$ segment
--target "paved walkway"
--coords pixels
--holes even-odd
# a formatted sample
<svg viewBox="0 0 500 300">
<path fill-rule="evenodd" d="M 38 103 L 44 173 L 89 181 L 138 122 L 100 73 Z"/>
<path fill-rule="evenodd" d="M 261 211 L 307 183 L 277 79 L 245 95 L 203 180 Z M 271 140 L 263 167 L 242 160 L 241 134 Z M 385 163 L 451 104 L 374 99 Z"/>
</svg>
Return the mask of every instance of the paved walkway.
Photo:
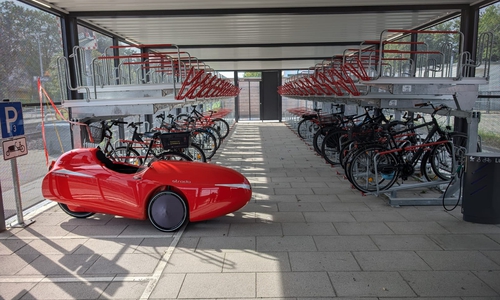
<svg viewBox="0 0 500 300">
<path fill-rule="evenodd" d="M 157 231 L 146 221 L 137 221 L 100 214 L 85 220 L 70 218 L 53 205 L 25 217 L 37 221 L 27 228 L 12 228 L 0 234 L 0 298 L 7 299 L 299 299 L 408 299 L 486 300 L 500 299 L 500 226 L 475 224 L 462 221 L 459 209 L 447 213 L 440 207 L 419 206 L 392 208 L 384 199 L 373 196 L 363 196 L 351 189 L 348 183 L 318 157 L 282 123 L 238 123 L 213 161 L 238 170 L 248 177 L 253 186 L 253 200 L 239 212 L 214 220 L 191 224 L 174 234 L 167 234 Z"/>
</svg>

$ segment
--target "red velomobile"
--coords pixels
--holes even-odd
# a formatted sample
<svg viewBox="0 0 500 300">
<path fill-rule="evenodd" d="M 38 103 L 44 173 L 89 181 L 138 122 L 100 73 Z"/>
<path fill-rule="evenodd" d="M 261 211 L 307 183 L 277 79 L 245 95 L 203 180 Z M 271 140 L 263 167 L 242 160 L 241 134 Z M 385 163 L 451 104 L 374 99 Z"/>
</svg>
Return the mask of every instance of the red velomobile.
<svg viewBox="0 0 500 300">
<path fill-rule="evenodd" d="M 42 193 L 45 198 L 58 202 L 63 211 L 74 217 L 85 218 L 97 213 L 103 213 L 144 220 L 148 218 L 155 227 L 162 231 L 173 231 L 179 228 L 188 220 L 193 222 L 216 218 L 240 209 L 250 200 L 252 194 L 250 182 L 237 171 L 221 166 L 197 162 L 158 160 L 148 166 L 140 167 L 113 162 L 104 156 L 103 152 L 97 148 L 85 148 L 72 150 L 63 154 L 51 167 L 42 182 Z"/>
</svg>

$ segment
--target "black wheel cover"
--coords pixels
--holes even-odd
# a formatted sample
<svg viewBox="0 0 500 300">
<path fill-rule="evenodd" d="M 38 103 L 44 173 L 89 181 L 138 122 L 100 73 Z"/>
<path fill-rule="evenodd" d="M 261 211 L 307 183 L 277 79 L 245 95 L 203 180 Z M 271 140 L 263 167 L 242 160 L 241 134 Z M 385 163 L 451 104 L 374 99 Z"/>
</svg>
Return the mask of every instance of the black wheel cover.
<svg viewBox="0 0 500 300">
<path fill-rule="evenodd" d="M 186 203 L 180 196 L 175 193 L 168 191 L 164 191 L 156 194 L 149 203 L 148 208 L 148 216 L 150 221 L 154 227 L 161 231 L 168 232 L 177 230 L 187 221 L 188 211 Z"/>
</svg>

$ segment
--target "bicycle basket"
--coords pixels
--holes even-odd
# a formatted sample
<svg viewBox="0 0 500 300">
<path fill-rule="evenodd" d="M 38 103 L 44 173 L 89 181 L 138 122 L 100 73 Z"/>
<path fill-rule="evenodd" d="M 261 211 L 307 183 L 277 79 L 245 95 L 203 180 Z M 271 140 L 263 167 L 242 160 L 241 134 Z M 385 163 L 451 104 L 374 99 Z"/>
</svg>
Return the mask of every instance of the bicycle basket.
<svg viewBox="0 0 500 300">
<path fill-rule="evenodd" d="M 190 146 L 190 133 L 188 132 L 178 132 L 176 133 L 164 133 L 160 135 L 160 139 L 163 147 L 163 149 L 167 150 L 174 149 L 182 148 L 186 148 Z"/>
<path fill-rule="evenodd" d="M 90 134 L 95 144 L 98 144 L 102 142 L 104 138 L 105 134 L 105 128 L 103 122 L 99 121 L 101 122 L 94 122 L 89 124 L 88 126 Z"/>
</svg>

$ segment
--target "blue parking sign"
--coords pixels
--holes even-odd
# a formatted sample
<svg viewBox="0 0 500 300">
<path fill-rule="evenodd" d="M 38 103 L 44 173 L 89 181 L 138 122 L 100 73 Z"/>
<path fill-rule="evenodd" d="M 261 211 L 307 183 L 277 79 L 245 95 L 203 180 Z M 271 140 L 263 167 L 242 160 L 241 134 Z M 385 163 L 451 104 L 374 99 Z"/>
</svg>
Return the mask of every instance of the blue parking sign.
<svg viewBox="0 0 500 300">
<path fill-rule="evenodd" d="M 24 135 L 24 124 L 22 110 L 22 106 L 20 102 L 0 102 L 0 122 L 2 134 L 2 138 L 7 138 Z"/>
</svg>

